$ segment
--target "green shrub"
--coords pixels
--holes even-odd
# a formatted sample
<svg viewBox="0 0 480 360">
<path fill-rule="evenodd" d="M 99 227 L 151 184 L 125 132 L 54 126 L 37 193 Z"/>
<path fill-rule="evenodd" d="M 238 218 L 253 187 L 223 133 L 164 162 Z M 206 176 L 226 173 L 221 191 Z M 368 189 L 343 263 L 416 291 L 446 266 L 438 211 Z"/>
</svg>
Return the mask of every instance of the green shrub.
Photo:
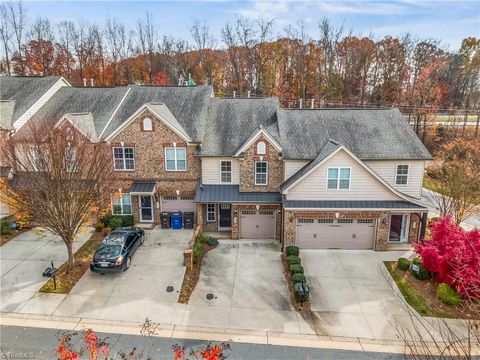
<svg viewBox="0 0 480 360">
<path fill-rule="evenodd" d="M 2 220 L 0 223 L 0 234 L 3 235 L 10 235 L 13 233 L 12 224 L 9 220 Z"/>
<path fill-rule="evenodd" d="M 418 271 L 413 270 L 413 267 L 411 271 L 411 272 L 414 277 L 419 280 L 427 280 L 431 278 L 432 276 L 432 274 L 427 270 L 420 266 Z"/>
<path fill-rule="evenodd" d="M 134 219 L 132 215 L 125 215 L 121 217 L 122 219 L 122 226 L 129 227 L 134 225 Z"/>
<path fill-rule="evenodd" d="M 412 264 L 421 266 L 422 264 L 422 259 L 419 257 L 417 257 L 412 260 Z"/>
<path fill-rule="evenodd" d="M 210 246 L 214 247 L 218 246 L 219 243 L 217 239 L 215 238 L 210 238 L 212 237 L 208 238 L 207 243 Z"/>
<path fill-rule="evenodd" d="M 202 255 L 202 246 L 200 242 L 198 241 L 196 241 L 192 248 L 193 262 L 196 263 L 198 262 Z"/>
<path fill-rule="evenodd" d="M 101 222 L 99 222 L 95 224 L 95 231 L 97 232 L 101 232 L 105 226 L 105 224 Z"/>
<path fill-rule="evenodd" d="M 112 229 L 109 227 L 104 227 L 102 230 L 102 234 L 105 236 L 110 232 L 111 232 Z"/>
<path fill-rule="evenodd" d="M 410 264 L 411 264 L 410 260 L 404 257 L 400 257 L 397 262 L 397 264 L 398 268 L 404 271 L 406 271 L 410 268 Z"/>
<path fill-rule="evenodd" d="M 301 260 L 298 256 L 292 255 L 291 255 L 287 257 L 287 259 L 288 265 L 292 265 L 297 264 L 301 265 Z"/>
<path fill-rule="evenodd" d="M 114 230 L 122 226 L 123 226 L 123 221 L 122 217 L 116 217 L 118 216 L 110 218 L 109 223 L 108 221 L 108 226 L 112 229 Z"/>
<path fill-rule="evenodd" d="M 110 220 L 113 216 L 112 214 L 108 213 L 108 214 L 104 216 L 100 219 L 100 223 L 101 221 L 106 227 L 107 225 L 110 221 Z"/>
<path fill-rule="evenodd" d="M 291 246 L 293 245 L 289 246 L 288 246 L 285 248 L 286 254 L 287 257 L 292 255 L 299 256 L 299 248 L 296 246 Z"/>
<path fill-rule="evenodd" d="M 304 282 L 306 282 L 306 279 L 304 274 L 300 273 L 297 273 L 292 276 L 293 283 Z"/>
<path fill-rule="evenodd" d="M 303 266 L 298 264 L 294 264 L 289 266 L 289 269 L 292 275 L 299 273 L 304 274 L 304 270 Z"/>
<path fill-rule="evenodd" d="M 294 287 L 295 297 L 296 300 L 303 303 L 304 302 L 308 301 L 309 297 L 309 287 L 307 283 L 303 282 L 296 282 L 298 283 L 294 283 Z M 301 290 L 300 292 L 296 290 Z"/>
<path fill-rule="evenodd" d="M 207 234 L 203 233 L 199 235 L 198 240 L 199 241 L 203 243 L 207 243 L 210 238 Z"/>
<path fill-rule="evenodd" d="M 459 294 L 451 287 L 448 284 L 442 283 L 440 284 L 439 284 L 436 290 L 436 296 L 439 300 L 448 305 L 455 306 L 457 306 L 461 304 L 461 298 Z"/>
</svg>

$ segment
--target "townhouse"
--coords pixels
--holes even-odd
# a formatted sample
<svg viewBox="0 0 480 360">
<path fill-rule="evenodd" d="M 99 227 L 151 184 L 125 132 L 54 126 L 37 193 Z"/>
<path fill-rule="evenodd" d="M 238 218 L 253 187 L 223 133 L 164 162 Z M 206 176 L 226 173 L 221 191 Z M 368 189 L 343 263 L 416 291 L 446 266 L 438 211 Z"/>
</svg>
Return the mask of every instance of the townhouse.
<svg viewBox="0 0 480 360">
<path fill-rule="evenodd" d="M 215 98 L 212 86 L 177 87 L 135 86 L 111 88 L 76 88 L 67 86 L 59 89 L 27 119 L 38 124 L 47 122 L 79 131 L 91 141 L 104 143 L 112 150 L 112 167 L 119 181 L 112 190 L 112 213 L 120 215 L 133 215 L 137 223 L 159 223 L 161 211 L 193 211 L 203 231 L 225 232 L 232 239 L 273 239 L 306 248 L 374 249 L 385 250 L 392 244 L 415 242 L 424 235 L 427 209 L 420 201 L 424 169 L 431 156 L 396 109 L 280 109 L 278 98 Z M 19 134 L 25 127 L 16 129 Z"/>
</svg>

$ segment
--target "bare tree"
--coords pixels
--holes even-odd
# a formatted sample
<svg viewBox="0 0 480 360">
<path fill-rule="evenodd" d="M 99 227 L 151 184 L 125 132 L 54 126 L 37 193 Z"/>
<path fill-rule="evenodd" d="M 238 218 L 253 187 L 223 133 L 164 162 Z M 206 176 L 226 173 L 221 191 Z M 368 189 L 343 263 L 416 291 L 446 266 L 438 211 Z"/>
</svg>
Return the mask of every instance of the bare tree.
<svg viewBox="0 0 480 360">
<path fill-rule="evenodd" d="M 11 40 L 14 34 L 13 30 L 11 28 L 10 23 L 8 20 L 8 10 L 6 4 L 2 3 L 0 6 L 0 37 L 2 42 L 5 59 L 5 64 L 7 75 L 11 75 Z"/>
<path fill-rule="evenodd" d="M 1 151 L 16 173 L 12 180 L 2 184 L 0 188 L 1 201 L 14 210 L 28 211 L 33 217 L 36 223 L 62 238 L 68 250 L 68 272 L 72 271 L 74 264 L 73 243 L 83 229 L 94 221 L 102 206 L 108 203 L 108 187 L 113 178 L 111 158 L 108 147 L 101 143 L 92 143 L 86 137 L 67 126 L 55 128 L 50 126 L 39 128 L 32 126 L 25 130 L 26 135 L 19 134 L 11 138 L 8 145 Z"/>
<path fill-rule="evenodd" d="M 58 26 L 59 42 L 62 48 L 65 52 L 68 58 L 73 51 L 74 47 L 75 26 L 73 22 L 69 21 L 62 21 Z M 66 67 L 67 69 L 66 77 L 70 78 L 72 74 L 72 64 L 67 57 Z"/>
<path fill-rule="evenodd" d="M 306 23 L 302 20 L 298 22 L 296 27 L 291 26 L 293 25 L 288 26 L 285 30 L 286 35 L 292 40 L 292 55 L 294 62 L 295 72 L 299 79 L 300 91 L 299 96 L 304 99 L 307 97 L 306 89 L 307 71 L 308 68 L 306 63 L 308 54 L 308 45 L 311 40 L 307 34 L 306 27 Z"/>
<path fill-rule="evenodd" d="M 158 41 L 158 33 L 156 28 L 153 22 L 153 18 L 151 14 L 147 11 L 145 19 L 142 19 L 137 22 L 137 40 L 140 48 L 140 52 L 144 58 L 144 64 L 145 70 L 148 74 L 149 78 L 149 83 L 152 83 L 153 79 L 153 64 L 155 52 L 156 45 Z"/>
<path fill-rule="evenodd" d="M 227 47 L 227 49 L 230 65 L 233 72 L 236 84 L 234 88 L 238 91 L 242 91 L 241 84 L 240 57 L 240 47 L 238 39 L 233 27 L 231 24 L 227 23 L 222 29 L 222 39 Z"/>
<path fill-rule="evenodd" d="M 194 19 L 193 24 L 190 30 L 194 43 L 194 48 L 197 53 L 197 63 L 200 68 L 205 76 L 208 84 L 212 84 L 214 75 L 214 70 L 211 62 L 207 62 L 207 51 L 213 49 L 215 45 L 215 40 L 211 34 L 210 30 L 205 21 L 202 24 L 199 19 Z"/>
</svg>

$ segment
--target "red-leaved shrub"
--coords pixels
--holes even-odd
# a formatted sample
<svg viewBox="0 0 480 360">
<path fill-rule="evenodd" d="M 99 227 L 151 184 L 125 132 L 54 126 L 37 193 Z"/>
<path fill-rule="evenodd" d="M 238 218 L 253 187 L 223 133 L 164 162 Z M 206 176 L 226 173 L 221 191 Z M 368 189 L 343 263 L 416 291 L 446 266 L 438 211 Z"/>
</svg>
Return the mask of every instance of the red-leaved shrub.
<svg viewBox="0 0 480 360">
<path fill-rule="evenodd" d="M 435 281 L 439 283 L 446 283 L 455 288 L 458 293 L 464 296 L 477 299 L 480 299 L 480 230 L 476 229 L 469 231 L 464 230 L 449 217 L 444 217 L 434 224 L 431 233 L 431 238 L 415 246 L 415 249 L 422 259 L 422 266 L 426 269 L 435 274 Z"/>
</svg>

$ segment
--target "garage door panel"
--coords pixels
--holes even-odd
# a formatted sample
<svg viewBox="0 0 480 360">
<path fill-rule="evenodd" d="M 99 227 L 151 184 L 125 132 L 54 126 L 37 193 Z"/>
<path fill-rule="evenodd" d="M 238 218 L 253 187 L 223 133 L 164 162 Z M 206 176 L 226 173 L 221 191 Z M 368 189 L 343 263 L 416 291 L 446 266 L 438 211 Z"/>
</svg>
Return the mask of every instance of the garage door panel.
<svg viewBox="0 0 480 360">
<path fill-rule="evenodd" d="M 193 201 L 193 197 L 182 197 L 162 197 L 162 211 L 169 212 L 174 212 L 178 211 L 187 212 L 196 212 L 196 205 Z"/>
<path fill-rule="evenodd" d="M 331 219 L 297 219 L 297 232 L 296 243 L 300 248 L 317 249 L 327 249 L 331 248 L 346 249 L 371 249 L 373 246 L 373 241 L 375 229 L 373 220 L 367 219 L 341 219 L 337 220 Z"/>
<path fill-rule="evenodd" d="M 263 210 L 258 211 L 250 210 L 246 211 L 241 211 L 240 218 L 240 237 L 247 239 L 275 239 L 275 215 L 274 211 L 269 211 Z"/>
</svg>

